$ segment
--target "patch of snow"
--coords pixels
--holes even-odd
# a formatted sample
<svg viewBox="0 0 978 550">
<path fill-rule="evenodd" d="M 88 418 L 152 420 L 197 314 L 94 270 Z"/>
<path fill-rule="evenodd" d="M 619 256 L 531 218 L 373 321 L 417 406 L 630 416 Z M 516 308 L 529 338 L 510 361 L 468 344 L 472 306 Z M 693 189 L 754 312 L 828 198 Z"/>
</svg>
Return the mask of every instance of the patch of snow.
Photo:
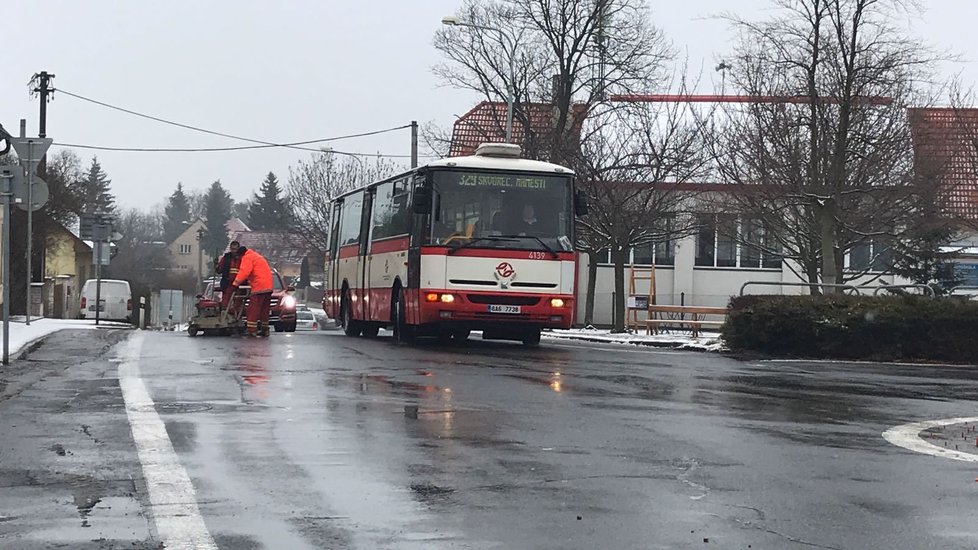
<svg viewBox="0 0 978 550">
<path fill-rule="evenodd" d="M 26 324 L 23 317 L 12 317 L 9 332 L 9 348 L 8 353 L 12 357 L 33 342 L 60 330 L 73 329 L 96 329 L 102 327 L 131 327 L 131 325 L 124 323 L 101 321 L 97 327 L 94 320 L 45 319 L 47 318 L 33 319 L 30 325 Z M 0 322 L 0 328 L 4 324 Z"/>
<path fill-rule="evenodd" d="M 577 340 L 628 345 L 637 345 L 667 347 L 676 349 L 718 352 L 725 349 L 719 335 L 712 334 L 695 338 L 687 334 L 680 333 L 660 334 L 651 335 L 639 333 L 613 333 L 608 330 L 589 327 L 579 329 L 553 330 L 544 332 L 543 336 L 548 338 Z"/>
</svg>

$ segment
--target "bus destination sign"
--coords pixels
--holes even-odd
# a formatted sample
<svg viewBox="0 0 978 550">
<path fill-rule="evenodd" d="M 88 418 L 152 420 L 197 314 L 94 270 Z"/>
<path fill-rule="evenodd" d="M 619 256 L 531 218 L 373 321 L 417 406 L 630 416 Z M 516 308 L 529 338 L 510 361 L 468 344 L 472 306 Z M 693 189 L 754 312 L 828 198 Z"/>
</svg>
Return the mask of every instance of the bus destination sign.
<svg viewBox="0 0 978 550">
<path fill-rule="evenodd" d="M 544 177 L 539 177 L 520 175 L 489 174 L 467 173 L 461 173 L 456 175 L 458 176 L 458 185 L 462 187 L 495 188 L 536 190 L 544 190 L 548 189 L 548 179 Z"/>
</svg>

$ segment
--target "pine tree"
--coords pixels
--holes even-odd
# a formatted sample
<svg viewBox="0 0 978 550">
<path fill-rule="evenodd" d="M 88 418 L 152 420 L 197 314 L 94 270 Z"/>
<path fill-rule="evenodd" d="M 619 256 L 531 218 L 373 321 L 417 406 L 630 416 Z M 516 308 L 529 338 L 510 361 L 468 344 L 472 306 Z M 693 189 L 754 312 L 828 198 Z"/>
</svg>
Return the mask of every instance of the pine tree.
<svg viewBox="0 0 978 550">
<path fill-rule="evenodd" d="M 206 220 L 203 241 L 204 253 L 209 256 L 214 257 L 225 249 L 228 243 L 228 235 L 226 225 L 231 216 L 234 201 L 218 180 L 213 183 L 209 189 L 205 199 L 205 209 L 204 213 Z"/>
<path fill-rule="evenodd" d="M 285 230 L 289 228 L 291 216 L 286 197 L 281 195 L 278 179 L 273 172 L 269 172 L 263 182 L 259 192 L 255 194 L 249 206 L 248 217 L 249 226 L 256 230 Z"/>
<path fill-rule="evenodd" d="M 110 213 L 115 211 L 115 200 L 110 190 L 110 181 L 97 160 L 97 157 L 93 156 L 91 165 L 87 172 L 83 175 L 81 183 L 81 189 L 83 197 L 83 201 L 82 208 L 84 212 L 99 212 Z"/>
<path fill-rule="evenodd" d="M 179 236 L 185 228 L 185 223 L 189 222 L 191 213 L 189 200 L 183 191 L 182 183 L 178 183 L 177 187 L 173 194 L 169 197 L 164 213 L 164 241 L 171 242 Z"/>
</svg>

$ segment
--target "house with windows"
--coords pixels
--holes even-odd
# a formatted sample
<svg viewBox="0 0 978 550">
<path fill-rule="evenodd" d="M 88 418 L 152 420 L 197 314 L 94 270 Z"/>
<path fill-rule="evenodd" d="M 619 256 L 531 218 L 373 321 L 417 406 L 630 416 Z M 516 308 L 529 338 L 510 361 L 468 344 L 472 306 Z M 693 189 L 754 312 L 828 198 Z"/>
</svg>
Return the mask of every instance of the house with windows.
<svg viewBox="0 0 978 550">
<path fill-rule="evenodd" d="M 168 245 L 171 262 L 171 268 L 178 271 L 193 273 L 195 277 L 202 277 L 198 270 L 199 259 L 205 274 L 209 273 L 208 268 L 214 260 L 206 251 L 201 250 L 200 238 L 206 230 L 204 218 L 199 218 L 187 225 L 182 233 Z"/>
<path fill-rule="evenodd" d="M 186 273 L 190 273 L 197 277 L 208 277 L 213 273 L 214 251 L 201 250 L 200 239 L 206 230 L 205 218 L 198 218 L 191 223 L 187 223 L 184 229 L 167 247 L 171 260 L 171 269 Z M 249 232 L 249 228 L 239 218 L 231 218 L 225 226 L 228 232 L 229 242 L 234 236 Z M 202 269 L 202 274 L 198 272 L 198 261 Z M 217 252 L 222 255 L 224 250 Z"/>
</svg>

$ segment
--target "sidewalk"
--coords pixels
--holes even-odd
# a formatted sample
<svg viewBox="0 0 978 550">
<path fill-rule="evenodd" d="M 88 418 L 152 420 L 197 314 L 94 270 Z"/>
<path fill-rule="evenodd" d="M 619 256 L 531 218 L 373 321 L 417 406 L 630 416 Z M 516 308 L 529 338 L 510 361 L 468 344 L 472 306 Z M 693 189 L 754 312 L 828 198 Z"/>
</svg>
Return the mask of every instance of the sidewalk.
<svg viewBox="0 0 978 550">
<path fill-rule="evenodd" d="M 78 320 L 35 318 L 28 327 L 25 322 L 25 317 L 11 317 L 9 336 L 9 355 L 13 357 L 34 342 L 60 330 L 73 329 L 122 328 L 132 327 L 125 323 L 101 321 L 97 327 L 94 320 Z M 0 322 L 0 329 L 4 324 Z"/>
<path fill-rule="evenodd" d="M 542 333 L 543 338 L 586 341 L 593 342 L 660 347 L 684 350 L 719 352 L 725 349 L 718 333 L 709 333 L 698 338 L 691 337 L 688 332 L 677 331 L 666 334 L 649 335 L 640 333 L 611 333 L 610 330 L 589 327 L 579 329 L 557 330 L 546 331 Z"/>
</svg>

